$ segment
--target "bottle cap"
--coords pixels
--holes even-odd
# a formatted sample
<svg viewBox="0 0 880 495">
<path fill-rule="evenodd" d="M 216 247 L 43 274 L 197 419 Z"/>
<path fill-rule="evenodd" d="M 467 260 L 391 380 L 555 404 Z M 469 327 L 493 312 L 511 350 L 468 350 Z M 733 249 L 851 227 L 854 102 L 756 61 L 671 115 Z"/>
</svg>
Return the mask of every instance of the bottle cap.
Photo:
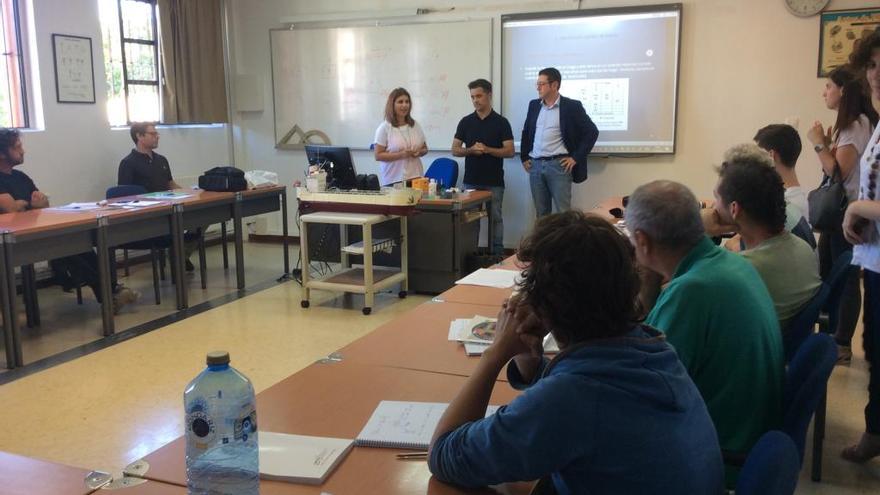
<svg viewBox="0 0 880 495">
<path fill-rule="evenodd" d="M 206 361 L 208 366 L 220 365 L 229 364 L 230 360 L 229 352 L 225 351 L 215 351 L 207 353 Z"/>
</svg>

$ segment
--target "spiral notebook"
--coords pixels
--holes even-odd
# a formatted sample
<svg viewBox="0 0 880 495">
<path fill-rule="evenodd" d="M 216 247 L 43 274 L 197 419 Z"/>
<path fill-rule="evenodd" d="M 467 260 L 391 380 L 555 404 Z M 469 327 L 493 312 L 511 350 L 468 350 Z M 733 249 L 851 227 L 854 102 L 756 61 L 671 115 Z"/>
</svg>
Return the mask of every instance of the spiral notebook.
<svg viewBox="0 0 880 495">
<path fill-rule="evenodd" d="M 365 426 L 354 441 L 357 446 L 420 450 L 426 450 L 437 425 L 448 404 L 443 403 L 386 401 L 382 400 L 376 408 Z M 486 418 L 497 412 L 498 406 L 489 406 L 486 413 Z"/>
</svg>

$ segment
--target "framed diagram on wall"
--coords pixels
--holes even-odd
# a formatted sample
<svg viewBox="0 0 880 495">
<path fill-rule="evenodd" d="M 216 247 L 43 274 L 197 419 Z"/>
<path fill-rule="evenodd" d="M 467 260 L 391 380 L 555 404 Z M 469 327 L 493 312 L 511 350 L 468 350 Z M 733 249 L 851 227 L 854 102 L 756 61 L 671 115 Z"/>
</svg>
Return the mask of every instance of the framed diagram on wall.
<svg viewBox="0 0 880 495">
<path fill-rule="evenodd" d="M 95 103 L 94 69 L 91 38 L 70 35 L 52 34 L 52 41 L 57 101 L 59 103 Z"/>
<path fill-rule="evenodd" d="M 835 68 L 848 63 L 849 56 L 857 42 L 865 36 L 880 27 L 880 9 L 857 9 L 853 10 L 828 11 L 821 14 L 820 21 L 820 38 L 817 77 L 826 77 Z"/>
</svg>

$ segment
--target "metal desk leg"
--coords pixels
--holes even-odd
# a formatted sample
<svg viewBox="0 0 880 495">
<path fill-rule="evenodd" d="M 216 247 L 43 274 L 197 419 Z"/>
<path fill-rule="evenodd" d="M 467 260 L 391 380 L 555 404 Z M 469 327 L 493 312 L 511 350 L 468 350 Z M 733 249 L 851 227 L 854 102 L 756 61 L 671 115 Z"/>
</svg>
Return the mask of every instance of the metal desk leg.
<svg viewBox="0 0 880 495">
<path fill-rule="evenodd" d="M 301 222 L 300 241 L 300 254 L 302 262 L 301 273 L 303 292 L 304 297 L 301 301 L 301 307 L 308 308 L 310 303 L 309 301 L 310 295 L 309 283 L 310 267 L 307 231 L 308 233 L 308 224 L 305 220 Z"/>
<path fill-rule="evenodd" d="M 8 243 L 11 239 L 11 234 L 4 232 L 0 236 L 0 312 L 2 312 L 3 322 L 3 330 L 6 358 L 6 367 L 10 369 L 16 367 L 17 357 L 21 355 L 20 347 L 17 351 L 14 324 L 15 316 L 14 308 L 11 301 L 15 296 L 14 287 L 14 272 L 11 268 L 7 252 Z"/>
<path fill-rule="evenodd" d="M 345 247 L 349 245 L 348 236 L 348 232 L 349 224 L 339 224 L 340 234 L 340 247 Z M 351 267 L 349 255 L 347 251 L 341 249 L 340 256 L 340 261 L 342 269 L 347 269 Z"/>
<path fill-rule="evenodd" d="M 289 252 L 289 244 L 288 235 L 289 231 L 288 224 L 287 197 L 286 187 L 281 191 L 280 195 L 282 219 L 282 238 L 283 248 L 284 270 L 285 277 L 289 276 L 290 271 Z"/>
<path fill-rule="evenodd" d="M 487 210 L 487 251 L 491 254 L 500 255 L 504 253 L 494 253 L 494 232 L 495 228 L 494 226 L 493 203 L 493 199 L 489 199 L 484 205 Z"/>
<path fill-rule="evenodd" d="M 223 265 L 224 269 L 228 269 L 228 257 L 227 236 L 227 232 L 226 221 L 221 222 L 221 241 L 222 251 Z"/>
<path fill-rule="evenodd" d="M 105 217 L 99 217 L 96 233 L 96 242 L 99 277 L 99 283 L 102 300 L 102 314 L 103 332 L 104 336 L 111 336 L 114 332 L 114 321 L 113 316 L 114 312 L 113 295 L 113 291 L 111 286 L 109 250 L 107 238 L 107 229 L 108 219 Z"/>
<path fill-rule="evenodd" d="M 171 270 L 175 285 L 177 305 L 178 310 L 186 309 L 188 305 L 187 300 L 187 294 L 185 284 L 185 277 L 183 241 L 182 215 L 183 211 L 183 206 L 179 204 L 174 204 L 171 220 L 172 252 L 171 260 L 174 265 Z"/>
<path fill-rule="evenodd" d="M 402 297 L 406 296 L 408 289 L 408 281 L 409 283 L 408 273 L 408 220 L 406 216 L 400 216 L 401 244 L 400 243 L 401 255 L 401 270 L 404 275 L 404 279 L 401 285 L 401 292 L 399 295 Z"/>
<path fill-rule="evenodd" d="M 365 305 L 363 309 L 363 314 L 369 315 L 374 303 L 374 289 L 373 284 L 374 280 L 373 273 L 372 225 L 368 223 L 363 225 L 363 245 L 364 249 L 363 260 L 363 269 Z"/>
<path fill-rule="evenodd" d="M 242 193 L 237 191 L 235 200 L 233 204 L 233 217 L 235 244 L 237 289 L 242 290 L 245 288 L 245 279 L 244 262 L 243 243 L 242 220 Z"/>
<path fill-rule="evenodd" d="M 29 329 L 39 325 L 39 318 L 37 306 L 35 273 L 32 264 L 21 266 L 22 294 L 25 307 L 26 317 L 26 324 Z"/>
</svg>

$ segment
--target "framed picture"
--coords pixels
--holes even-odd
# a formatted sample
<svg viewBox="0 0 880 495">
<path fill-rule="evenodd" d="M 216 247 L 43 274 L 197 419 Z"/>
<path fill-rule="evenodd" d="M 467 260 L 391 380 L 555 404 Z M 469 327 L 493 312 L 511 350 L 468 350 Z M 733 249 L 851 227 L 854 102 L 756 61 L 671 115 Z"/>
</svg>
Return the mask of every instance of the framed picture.
<svg viewBox="0 0 880 495">
<path fill-rule="evenodd" d="M 858 9 L 852 10 L 827 11 L 820 15 L 820 38 L 817 77 L 826 77 L 834 68 L 846 64 L 855 45 L 860 39 L 880 26 L 880 9 Z"/>
<path fill-rule="evenodd" d="M 91 38 L 70 35 L 52 34 L 52 41 L 55 75 L 57 103 L 95 103 L 95 90 L 92 42 Z"/>
</svg>

